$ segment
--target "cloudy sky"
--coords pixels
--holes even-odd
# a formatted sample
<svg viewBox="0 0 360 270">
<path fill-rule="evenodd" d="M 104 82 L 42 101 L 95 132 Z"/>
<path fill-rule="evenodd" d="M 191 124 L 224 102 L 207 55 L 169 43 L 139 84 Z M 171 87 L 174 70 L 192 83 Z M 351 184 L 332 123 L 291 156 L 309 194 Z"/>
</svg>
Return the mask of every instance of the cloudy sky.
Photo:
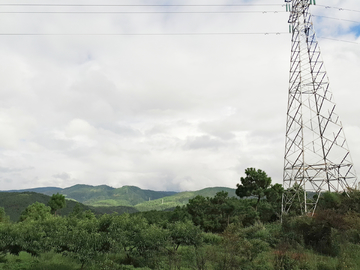
<svg viewBox="0 0 360 270">
<path fill-rule="evenodd" d="M 254 167 L 266 171 L 274 182 L 281 183 L 282 177 L 291 36 L 288 32 L 287 14 L 281 0 L 232 0 L 134 0 L 20 1 L 27 4 L 48 4 L 139 5 L 135 6 L 6 6 L 14 1 L 0 0 L 0 190 L 17 189 L 47 186 L 67 187 L 75 184 L 106 185 L 117 187 L 135 185 L 145 189 L 183 191 L 215 186 L 235 187 L 247 167 Z M 360 105 L 359 79 L 360 71 L 360 0 L 317 0 L 317 6 L 311 7 L 318 36 L 331 85 L 356 169 L 360 173 Z M 148 5 L 177 5 L 253 5 L 232 7 L 218 6 L 143 6 Z M 220 11 L 241 11 L 241 13 L 206 13 Z M 159 11 L 188 12 L 193 13 L 158 13 Z M 232 34 L 204 35 L 204 33 L 228 33 Z M 176 33 L 188 33 L 193 35 L 168 35 Z M 105 13 L 111 11 L 132 13 Z M 137 35 L 133 34 L 161 34 L 157 35 Z M 31 11 L 43 13 L 22 13 Z"/>
</svg>

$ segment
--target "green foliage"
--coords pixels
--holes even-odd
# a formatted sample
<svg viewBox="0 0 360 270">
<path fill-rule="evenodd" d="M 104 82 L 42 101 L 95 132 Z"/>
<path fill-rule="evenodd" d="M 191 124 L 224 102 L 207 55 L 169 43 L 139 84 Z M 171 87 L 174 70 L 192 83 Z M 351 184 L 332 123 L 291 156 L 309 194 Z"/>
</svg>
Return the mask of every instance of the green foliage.
<svg viewBox="0 0 360 270">
<path fill-rule="evenodd" d="M 232 200 L 233 203 L 236 204 L 234 215 L 236 215 L 238 219 L 238 223 L 245 227 L 254 225 L 256 222 L 260 220 L 260 216 L 258 211 L 255 210 L 255 204 L 254 200 L 250 199 L 246 199 L 242 200 Z"/>
<path fill-rule="evenodd" d="M 10 220 L 9 216 L 7 216 L 4 208 L 2 207 L 0 207 L 0 223 L 8 223 Z"/>
<path fill-rule="evenodd" d="M 11 221 L 15 222 L 19 220 L 21 213 L 30 205 L 36 202 L 45 204 L 48 204 L 50 197 L 46 195 L 41 194 L 32 192 L 21 193 L 17 192 L 0 192 L 0 204 L 5 210 Z M 66 207 L 62 209 L 58 210 L 57 214 L 65 216 L 70 214 L 77 203 L 76 201 L 66 200 Z M 91 211 L 97 214 L 103 214 L 103 209 L 92 208 Z M 90 210 L 91 207 L 83 205 L 82 206 L 84 210 Z M 122 213 L 120 210 L 118 213 Z"/>
<path fill-rule="evenodd" d="M 57 210 L 64 208 L 66 205 L 66 203 L 65 196 L 61 194 L 57 193 L 55 194 L 53 194 L 48 203 L 51 209 L 51 213 L 55 215 L 56 215 Z"/>
<path fill-rule="evenodd" d="M 267 203 L 271 206 L 273 214 L 272 214 L 271 218 L 268 219 L 268 221 L 274 221 L 280 218 L 281 214 L 282 200 L 282 196 L 284 192 L 284 188 L 279 184 L 275 184 L 270 186 L 265 192 L 266 198 Z"/>
<path fill-rule="evenodd" d="M 256 209 L 258 204 L 259 204 L 260 199 L 266 195 L 267 190 L 270 186 L 271 182 L 271 178 L 267 176 L 267 174 L 263 171 L 259 169 L 257 170 L 254 168 L 249 168 L 245 170 L 246 177 L 241 177 L 241 184 L 237 184 L 236 194 L 241 198 L 246 197 L 254 196 L 257 197 L 257 202 L 255 208 Z"/>
<path fill-rule="evenodd" d="M 199 196 L 191 199 L 187 207 L 178 207 L 172 212 L 149 211 L 144 213 L 126 214 L 106 214 L 97 216 L 78 203 L 69 216 L 51 216 L 49 208 L 40 203 L 29 205 L 28 211 L 24 211 L 24 221 L 16 223 L 0 222 L 0 269 L 44 269 L 48 270 L 57 269 L 118 270 L 133 269 L 174 269 L 233 270 L 237 269 L 250 270 L 278 270 L 357 269 L 360 264 L 360 215 L 358 206 L 360 202 L 357 191 L 353 197 L 341 194 L 325 194 L 320 198 L 321 204 L 314 216 L 285 216 L 282 224 L 276 220 L 276 208 L 280 187 L 275 187 L 273 194 L 268 193 L 266 199 L 260 200 L 256 211 L 257 199 L 239 199 L 230 197 L 224 192 L 219 192 L 212 198 Z M 196 225 L 193 220 L 201 223 Z"/>
<path fill-rule="evenodd" d="M 204 233 L 206 232 L 202 233 L 202 239 L 203 243 L 210 245 L 215 245 L 219 244 L 222 240 L 222 238 L 219 234 L 211 233 Z"/>
<path fill-rule="evenodd" d="M 337 230 L 332 227 L 330 223 L 324 220 L 321 220 L 305 216 L 294 218 L 293 219 L 284 221 L 283 224 L 284 236 L 289 243 L 296 243 L 299 245 L 304 245 L 309 248 L 311 248 L 318 252 L 322 254 L 333 256 L 337 256 L 340 252 L 340 248 L 338 239 L 337 234 Z"/>
<path fill-rule="evenodd" d="M 304 205 L 305 193 L 307 195 L 305 191 L 301 185 L 296 183 L 291 187 L 284 191 L 285 195 L 289 197 L 294 198 L 292 202 L 291 208 L 289 212 L 288 211 L 288 216 L 296 216 L 303 215 L 305 212 Z M 311 203 L 311 199 L 307 197 L 307 203 Z"/>
<path fill-rule="evenodd" d="M 216 263 L 216 269 L 254 269 L 254 261 L 261 253 L 265 252 L 269 249 L 269 245 L 265 242 L 259 239 L 249 237 L 248 232 L 249 228 L 243 229 L 232 224 L 223 232 L 223 240 L 220 245 L 216 255 L 217 256 Z M 258 230 L 259 228 L 254 229 Z"/>
<path fill-rule="evenodd" d="M 58 240 L 59 245 L 63 251 L 63 255 L 68 255 L 73 258 L 78 260 L 81 264 L 81 270 L 88 263 L 100 254 L 101 254 L 106 244 L 107 237 L 103 234 L 97 231 L 97 219 L 91 220 L 80 220 L 77 224 L 72 230 L 65 233 L 60 234 Z"/>
<path fill-rule="evenodd" d="M 171 215 L 169 219 L 170 222 L 182 221 L 191 220 L 191 216 L 187 210 L 186 206 L 180 207 L 181 206 L 177 206 L 171 213 Z"/>
<path fill-rule="evenodd" d="M 60 192 L 68 197 L 66 198 L 72 198 L 79 202 L 90 205 L 97 206 L 133 206 L 140 203 L 151 200 L 157 199 L 175 194 L 177 192 L 164 192 L 158 191 L 144 190 L 134 186 L 125 186 L 116 189 L 105 185 L 98 186 L 80 185 L 77 185 L 64 189 Z"/>
<path fill-rule="evenodd" d="M 207 188 L 197 191 L 176 193 L 176 192 L 143 190 L 137 187 L 131 186 L 125 186 L 117 189 L 104 185 L 98 186 L 80 185 L 76 185 L 71 187 L 63 189 L 57 188 L 42 188 L 26 190 L 31 192 L 24 192 L 21 194 L 33 194 L 25 201 L 20 197 L 18 192 L 0 192 L 0 205 L 2 205 L 2 196 L 7 198 L 3 200 L 8 202 L 11 196 L 15 196 L 18 198 L 13 200 L 14 203 L 10 203 L 5 209 L 10 215 L 11 220 L 16 221 L 20 216 L 12 216 L 9 212 L 16 212 L 18 208 L 14 206 L 20 203 L 20 207 L 23 207 L 18 214 L 19 215 L 26 206 L 37 201 L 45 204 L 49 201 L 49 197 L 44 195 L 52 195 L 56 192 L 72 200 L 67 200 L 68 207 L 60 210 L 57 214 L 64 215 L 68 215 L 72 210 L 75 204 L 74 200 L 91 206 L 91 210 L 97 214 L 112 213 L 116 212 L 120 214 L 127 212 L 131 213 L 139 211 L 147 211 L 156 210 L 161 211 L 174 208 L 177 206 L 182 206 L 186 205 L 188 201 L 198 195 L 206 197 L 213 197 L 218 192 L 223 191 L 228 192 L 230 198 L 236 195 L 234 189 L 223 187 L 217 187 Z M 8 210 L 8 207 L 14 207 L 15 209 Z M 43 194 L 38 194 L 33 192 L 38 192 Z M 138 209 L 137 211 L 134 207 Z"/>
<path fill-rule="evenodd" d="M 107 214 L 112 214 L 117 213 L 115 214 L 131 213 L 135 213 L 139 211 L 133 207 L 125 206 L 86 206 L 93 212 L 98 215 Z"/>
<path fill-rule="evenodd" d="M 74 207 L 72 212 L 70 213 L 69 217 L 73 218 L 82 219 L 93 219 L 95 217 L 94 213 L 90 210 L 85 210 L 82 204 L 78 203 L 74 206 Z"/>
<path fill-rule="evenodd" d="M 229 197 L 233 197 L 236 196 L 234 189 L 223 187 L 215 187 L 211 188 L 207 188 L 197 191 L 186 192 L 182 192 L 175 194 L 171 196 L 163 197 L 164 198 L 149 201 L 145 201 L 141 203 L 134 206 L 140 211 L 160 210 L 161 211 L 174 208 L 178 206 L 185 206 L 189 201 L 197 196 L 208 197 L 214 197 L 217 193 L 222 191 L 227 192 Z"/>
<path fill-rule="evenodd" d="M 169 223 L 168 229 L 170 232 L 171 243 L 172 243 L 174 250 L 178 249 L 180 245 L 187 245 L 198 246 L 201 244 L 202 240 L 202 232 L 199 227 L 195 226 L 191 221 L 187 220 L 188 221 L 181 222 L 177 222 L 170 224 Z"/>
<path fill-rule="evenodd" d="M 194 224 L 201 227 L 204 231 L 209 232 L 220 232 L 224 231 L 227 226 L 234 220 L 234 216 L 236 205 L 233 198 L 228 198 L 227 192 L 221 191 L 216 194 L 213 198 L 205 198 L 199 195 L 194 198 L 189 200 L 189 202 L 186 207 L 186 209 L 190 215 Z"/>
<path fill-rule="evenodd" d="M 13 270 L 74 270 L 79 270 L 79 264 L 69 258 L 65 257 L 60 254 L 58 254 L 51 252 L 41 254 L 39 257 L 34 257 L 30 254 L 25 252 L 20 252 L 19 255 L 12 255 L 8 254 L 6 257 L 6 261 L 2 265 L 0 262 L 0 269 Z"/>
<path fill-rule="evenodd" d="M 52 215 L 50 214 L 51 208 L 42 203 L 36 202 L 26 208 L 22 213 L 19 220 L 20 222 L 33 220 L 35 221 L 39 220 L 43 220 L 47 219 Z"/>
<path fill-rule="evenodd" d="M 339 208 L 341 204 L 342 196 L 341 194 L 332 192 L 324 192 L 326 193 L 322 193 L 318 203 L 318 207 L 322 209 L 334 209 L 334 210 Z"/>
<path fill-rule="evenodd" d="M 351 190 L 347 193 L 337 194 L 340 199 L 341 197 L 341 203 L 338 209 L 339 209 L 340 212 L 345 213 L 349 211 L 360 213 L 360 191 L 358 190 Z"/>
<path fill-rule="evenodd" d="M 150 225 L 151 224 L 155 224 L 161 227 L 166 227 L 172 215 L 172 212 L 166 211 L 162 211 L 150 210 L 152 211 L 142 212 L 138 212 L 135 214 L 133 215 L 138 215 L 144 217 Z"/>
</svg>

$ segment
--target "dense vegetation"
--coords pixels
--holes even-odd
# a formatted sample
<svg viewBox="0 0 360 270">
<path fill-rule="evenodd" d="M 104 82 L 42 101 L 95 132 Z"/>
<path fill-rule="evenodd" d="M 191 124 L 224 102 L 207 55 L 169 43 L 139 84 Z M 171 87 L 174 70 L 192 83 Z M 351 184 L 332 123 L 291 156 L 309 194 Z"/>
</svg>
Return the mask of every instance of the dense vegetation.
<svg viewBox="0 0 360 270">
<path fill-rule="evenodd" d="M 26 207 L 35 202 L 39 202 L 47 205 L 51 197 L 46 195 L 33 192 L 0 192 L 0 207 L 3 207 L 9 217 L 11 221 L 15 222 L 19 220 L 21 214 L 26 208 Z M 126 206 L 104 207 L 96 207 L 84 205 L 75 201 L 71 200 L 66 200 L 66 206 L 58 211 L 58 214 L 62 216 L 68 216 L 73 210 L 75 206 L 79 204 L 84 210 L 91 210 L 94 214 L 98 215 L 108 213 L 106 214 L 117 213 L 121 214 L 124 213 L 131 213 L 138 212 L 135 208 Z"/>
<path fill-rule="evenodd" d="M 134 186 L 124 186 L 120 188 L 114 188 L 104 185 L 97 186 L 83 185 L 75 185 L 64 189 L 51 187 L 47 188 L 37 188 L 24 190 L 10 191 L 13 192 L 34 192 L 44 194 L 50 196 L 53 194 L 58 193 L 64 195 L 67 199 L 74 200 L 81 203 L 95 207 L 110 207 L 124 206 L 133 207 L 139 211 L 164 210 L 173 208 L 187 204 L 188 200 L 198 195 L 206 197 L 213 197 L 218 191 L 227 191 L 230 197 L 236 196 L 235 189 L 220 187 L 212 187 L 196 191 L 178 192 L 144 190 Z M 5 192 L 0 192 L 0 201 L 3 194 Z"/>
<path fill-rule="evenodd" d="M 237 193 L 241 195 L 250 194 L 254 197 L 241 199 L 228 196 L 227 192 L 219 192 L 213 197 L 206 197 L 199 195 L 190 200 L 186 206 L 178 207 L 173 211 L 152 211 L 129 214 L 105 214 L 97 216 L 89 210 L 84 211 L 79 203 L 67 217 L 55 213 L 54 203 L 50 203 L 51 207 L 39 202 L 29 205 L 16 223 L 11 223 L 4 210 L 0 206 L 0 269 L 57 269 L 168 269 L 231 270 L 235 269 L 282 270 L 298 269 L 309 270 L 324 270 L 357 269 L 360 262 L 360 191 L 350 191 L 349 195 L 337 193 L 324 193 L 320 198 L 317 211 L 314 216 L 298 215 L 296 209 L 280 223 L 281 194 L 283 191 L 280 185 L 271 185 L 266 177 L 263 185 L 256 185 L 257 182 L 246 179 L 238 186 Z M 52 200 L 61 200 L 61 197 L 53 196 Z M 252 171 L 246 177 L 252 177 Z"/>
</svg>

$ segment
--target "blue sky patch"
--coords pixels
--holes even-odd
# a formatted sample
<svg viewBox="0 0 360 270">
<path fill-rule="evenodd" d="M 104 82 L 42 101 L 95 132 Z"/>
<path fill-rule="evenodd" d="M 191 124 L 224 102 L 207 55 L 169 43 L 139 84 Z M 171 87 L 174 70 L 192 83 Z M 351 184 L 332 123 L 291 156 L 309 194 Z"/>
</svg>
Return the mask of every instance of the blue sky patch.
<svg viewBox="0 0 360 270">
<path fill-rule="evenodd" d="M 358 37 L 360 36 L 360 24 L 358 24 L 350 28 L 350 32 L 353 33 L 355 33 L 357 38 Z"/>
</svg>

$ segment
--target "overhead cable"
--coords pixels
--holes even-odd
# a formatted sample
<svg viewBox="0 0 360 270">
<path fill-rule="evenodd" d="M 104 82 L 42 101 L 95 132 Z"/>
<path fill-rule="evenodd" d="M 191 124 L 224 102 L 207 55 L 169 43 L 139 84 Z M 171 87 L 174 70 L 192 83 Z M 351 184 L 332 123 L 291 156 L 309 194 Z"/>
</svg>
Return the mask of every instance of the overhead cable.
<svg viewBox="0 0 360 270">
<path fill-rule="evenodd" d="M 200 35 L 198 36 L 217 35 L 273 35 L 290 34 L 287 32 L 234 32 L 222 33 L 220 32 L 214 33 L 208 32 L 210 33 L 0 33 L 0 36 L 193 36 Z"/>
<path fill-rule="evenodd" d="M 320 39 L 325 39 L 330 40 L 342 42 L 355 44 L 360 45 L 360 43 L 355 41 L 351 41 L 339 39 L 326 37 L 320 37 L 322 36 L 318 37 L 320 36 L 316 37 Z"/>
<path fill-rule="evenodd" d="M 335 7 L 323 5 L 316 5 L 315 7 L 317 6 L 327 8 L 336 9 L 340 11 L 347 11 L 356 12 L 360 12 L 359 10 L 348 9 L 340 7 Z"/>
<path fill-rule="evenodd" d="M 0 11 L 0 14 L 154 14 L 165 13 L 188 14 L 217 14 L 215 13 L 224 14 L 229 14 L 250 13 L 260 13 L 264 14 L 271 13 L 284 13 L 287 11 L 197 11 L 143 11 Z"/>
<path fill-rule="evenodd" d="M 273 35 L 277 36 L 282 35 L 289 35 L 289 32 L 232 32 L 224 33 L 218 32 L 214 33 L 208 32 L 210 33 L 0 33 L 0 36 L 214 36 L 219 35 L 223 36 L 249 35 L 261 35 L 266 36 Z M 339 39 L 334 38 L 322 37 L 320 35 L 319 39 L 326 39 L 341 42 L 356 44 L 360 45 L 360 43 L 358 42 Z"/>
<path fill-rule="evenodd" d="M 34 3 L 36 4 L 30 3 L 1 3 L 0 6 L 49 6 L 74 7 L 72 6 L 79 7 L 116 7 L 170 7 L 229 7 L 252 6 L 283 6 L 283 4 L 233 4 L 225 5 L 217 4 L 219 5 L 213 4 L 180 4 L 168 5 L 152 4 L 154 5 L 146 4 L 148 5 L 142 4 L 138 5 L 130 4 L 47 4 L 49 3 L 42 4 Z"/>
<path fill-rule="evenodd" d="M 336 20 L 351 22 L 356 23 L 360 23 L 360 21 L 358 21 L 343 19 L 337 18 L 324 16 L 318 15 L 312 15 L 313 17 L 317 17 L 329 19 Z"/>
</svg>

